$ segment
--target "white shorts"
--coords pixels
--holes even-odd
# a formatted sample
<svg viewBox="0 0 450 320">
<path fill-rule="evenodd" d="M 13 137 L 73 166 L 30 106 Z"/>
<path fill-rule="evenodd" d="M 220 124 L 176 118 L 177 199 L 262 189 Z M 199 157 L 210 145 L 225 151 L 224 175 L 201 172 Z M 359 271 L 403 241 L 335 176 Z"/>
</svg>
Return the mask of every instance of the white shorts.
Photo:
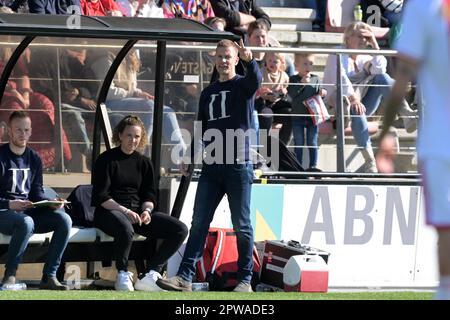
<svg viewBox="0 0 450 320">
<path fill-rule="evenodd" d="M 422 172 L 426 211 L 426 223 L 434 226 L 438 228 L 450 228 L 450 160 L 430 159 L 425 159 L 420 162 L 420 168 Z"/>
</svg>

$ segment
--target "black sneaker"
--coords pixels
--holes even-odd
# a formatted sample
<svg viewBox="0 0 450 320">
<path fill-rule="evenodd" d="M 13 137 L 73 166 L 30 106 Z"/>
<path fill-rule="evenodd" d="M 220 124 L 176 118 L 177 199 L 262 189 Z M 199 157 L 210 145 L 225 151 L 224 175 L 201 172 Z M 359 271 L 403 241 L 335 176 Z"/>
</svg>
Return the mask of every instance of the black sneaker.
<svg viewBox="0 0 450 320">
<path fill-rule="evenodd" d="M 44 290 L 59 290 L 63 291 L 65 290 L 69 290 L 69 287 L 60 283 L 57 279 L 56 277 L 47 277 L 46 280 L 44 276 L 40 282 L 39 289 Z"/>
<path fill-rule="evenodd" d="M 172 291 L 181 291 L 188 292 L 192 291 L 192 283 L 188 281 L 185 280 L 179 276 L 175 276 L 170 278 L 166 279 L 159 278 L 156 282 L 156 284 L 161 288 L 165 290 Z"/>
</svg>

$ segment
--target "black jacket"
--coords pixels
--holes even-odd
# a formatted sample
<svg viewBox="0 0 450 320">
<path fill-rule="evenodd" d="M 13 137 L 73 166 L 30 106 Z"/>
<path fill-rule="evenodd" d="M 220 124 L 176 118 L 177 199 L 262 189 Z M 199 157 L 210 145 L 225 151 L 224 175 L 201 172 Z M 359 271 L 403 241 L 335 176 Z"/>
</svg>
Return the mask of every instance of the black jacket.
<svg viewBox="0 0 450 320">
<path fill-rule="evenodd" d="M 215 0 L 210 2 L 216 16 L 220 17 L 225 19 L 227 24 L 226 31 L 229 31 L 241 36 L 246 34 L 246 30 L 240 27 L 240 16 L 238 12 L 254 16 L 257 19 L 261 19 L 265 21 L 270 29 L 271 23 L 269 16 L 256 4 L 256 0 Z"/>
</svg>

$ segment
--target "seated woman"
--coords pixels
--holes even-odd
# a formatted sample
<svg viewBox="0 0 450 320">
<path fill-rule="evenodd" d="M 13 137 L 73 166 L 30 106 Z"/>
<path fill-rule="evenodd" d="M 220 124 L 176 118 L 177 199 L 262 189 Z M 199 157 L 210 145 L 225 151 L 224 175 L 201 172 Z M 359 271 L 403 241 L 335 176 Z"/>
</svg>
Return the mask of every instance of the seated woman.
<svg viewBox="0 0 450 320">
<path fill-rule="evenodd" d="M 157 279 L 161 277 L 160 273 L 165 263 L 180 247 L 188 233 L 187 227 L 179 220 L 161 212 L 153 212 L 157 202 L 157 192 L 153 167 L 151 160 L 140 153 L 146 144 L 147 137 L 144 125 L 140 119 L 136 116 L 129 115 L 122 119 L 114 129 L 113 140 L 117 147 L 102 153 L 96 161 L 93 179 L 92 205 L 96 207 L 94 215 L 94 226 L 114 238 L 114 258 L 118 272 L 115 289 L 125 291 L 139 290 L 144 291 L 157 291 L 161 290 L 155 283 Z M 146 274 L 141 275 L 133 288 L 132 273 L 128 271 L 128 259 L 135 233 L 145 236 L 150 252 L 152 240 L 162 240 L 148 265 Z"/>
<path fill-rule="evenodd" d="M 368 172 L 377 172 L 374 155 L 368 128 L 367 116 L 373 115 L 381 104 L 382 98 L 388 96 L 394 81 L 386 72 L 387 64 L 386 58 L 381 55 L 367 55 L 355 54 L 353 55 L 342 55 L 341 61 L 342 65 L 342 94 L 349 102 L 352 132 L 356 142 L 365 160 L 363 171 Z M 352 22 L 344 31 L 345 49 L 366 49 L 371 48 L 375 51 L 380 49 L 371 27 L 363 22 Z M 335 106 L 336 96 L 336 86 L 331 86 L 332 83 L 336 83 L 337 59 L 335 55 L 329 55 L 324 72 L 324 86 L 330 93 L 327 97 L 326 103 L 331 106 Z M 399 113 L 402 118 L 406 131 L 410 133 L 416 130 L 417 122 L 417 113 L 410 108 L 404 99 Z"/>
</svg>

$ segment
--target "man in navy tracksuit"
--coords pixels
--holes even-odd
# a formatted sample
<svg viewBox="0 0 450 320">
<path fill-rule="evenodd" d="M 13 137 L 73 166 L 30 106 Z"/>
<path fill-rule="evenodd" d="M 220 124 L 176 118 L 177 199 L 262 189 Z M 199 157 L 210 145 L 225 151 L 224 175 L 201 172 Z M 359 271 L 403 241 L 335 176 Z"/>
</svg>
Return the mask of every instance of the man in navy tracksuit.
<svg viewBox="0 0 450 320">
<path fill-rule="evenodd" d="M 219 79 L 203 90 L 200 98 L 199 113 L 199 119 L 201 123 L 206 155 L 203 161 L 202 173 L 198 183 L 191 229 L 183 258 L 176 276 L 168 279 L 158 279 L 157 284 L 163 289 L 175 291 L 191 291 L 191 283 L 196 270 L 196 263 L 202 256 L 208 229 L 218 205 L 226 193 L 230 207 L 232 224 L 237 236 L 238 252 L 238 284 L 234 290 L 238 292 L 252 292 L 250 282 L 252 277 L 253 261 L 252 255 L 253 247 L 253 230 L 250 218 L 250 204 L 251 186 L 253 179 L 253 166 L 250 160 L 249 147 L 252 114 L 254 107 L 254 96 L 261 84 L 262 78 L 258 65 L 249 49 L 245 48 L 242 41 L 239 46 L 230 40 L 221 40 L 216 47 L 215 65 L 219 75 Z M 248 64 L 246 77 L 235 74 L 235 67 L 240 58 Z"/>
<path fill-rule="evenodd" d="M 17 269 L 27 246 L 29 238 L 35 233 L 45 233 L 53 231 L 53 235 L 50 243 L 46 262 L 44 266 L 40 288 L 50 290 L 68 290 L 67 286 L 62 285 L 56 278 L 56 273 L 68 241 L 72 223 L 70 217 L 63 211 L 62 206 L 34 207 L 33 202 L 48 200 L 44 194 L 43 188 L 42 163 L 37 153 L 28 147 L 27 143 L 31 135 L 31 119 L 25 111 L 15 111 L 9 116 L 8 129 L 9 143 L 0 146 L 0 233 L 11 236 L 8 251 L 8 256 L 2 286 L 7 289 L 9 285 L 14 285 L 16 281 L 15 277 Z"/>
</svg>

